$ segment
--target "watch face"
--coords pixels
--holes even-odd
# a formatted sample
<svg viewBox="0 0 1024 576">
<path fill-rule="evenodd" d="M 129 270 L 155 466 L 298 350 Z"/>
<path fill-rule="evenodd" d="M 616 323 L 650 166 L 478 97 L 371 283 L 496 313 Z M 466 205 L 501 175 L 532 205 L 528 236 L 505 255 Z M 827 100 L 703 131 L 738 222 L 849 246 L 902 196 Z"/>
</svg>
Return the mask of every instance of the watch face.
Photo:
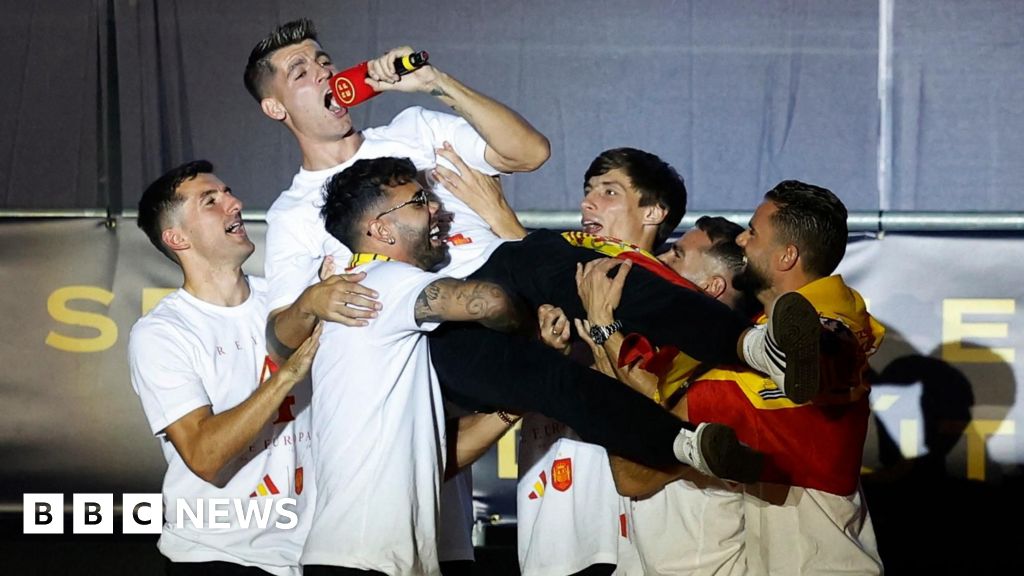
<svg viewBox="0 0 1024 576">
<path fill-rule="evenodd" d="M 589 334 L 591 338 L 595 343 L 599 345 L 603 344 L 607 337 L 604 330 L 602 326 L 592 326 L 590 329 Z"/>
</svg>

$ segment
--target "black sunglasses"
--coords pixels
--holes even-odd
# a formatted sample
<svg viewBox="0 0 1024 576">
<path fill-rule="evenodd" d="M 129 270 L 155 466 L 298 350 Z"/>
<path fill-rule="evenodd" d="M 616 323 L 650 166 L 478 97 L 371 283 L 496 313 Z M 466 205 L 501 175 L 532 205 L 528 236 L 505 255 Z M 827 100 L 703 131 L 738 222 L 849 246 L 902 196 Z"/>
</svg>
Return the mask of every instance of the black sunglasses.
<svg viewBox="0 0 1024 576">
<path fill-rule="evenodd" d="M 415 205 L 421 207 L 425 207 L 429 200 L 424 189 L 420 188 L 412 197 L 411 199 L 395 206 L 378 214 L 374 219 L 379 219 L 385 215 L 386 215 L 408 205 Z"/>
</svg>

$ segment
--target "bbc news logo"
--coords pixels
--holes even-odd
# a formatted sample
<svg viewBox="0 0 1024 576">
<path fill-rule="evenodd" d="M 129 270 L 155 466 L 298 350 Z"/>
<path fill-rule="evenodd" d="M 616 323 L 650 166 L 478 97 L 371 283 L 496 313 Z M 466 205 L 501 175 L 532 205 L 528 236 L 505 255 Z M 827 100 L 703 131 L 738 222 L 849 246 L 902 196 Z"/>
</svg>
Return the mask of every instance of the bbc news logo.
<svg viewBox="0 0 1024 576">
<path fill-rule="evenodd" d="M 298 523 L 295 498 L 177 498 L 174 526 L 179 529 L 189 527 L 197 529 L 228 529 L 234 527 L 248 529 L 251 525 L 261 529 L 273 528 L 283 530 L 294 529 Z M 127 493 L 122 495 L 121 534 L 160 534 L 164 522 L 163 496 L 158 493 Z M 77 534 L 113 534 L 115 511 L 113 494 L 76 494 L 72 497 L 72 533 Z M 23 495 L 23 533 L 28 534 L 64 534 L 64 493 L 32 493 Z"/>
</svg>

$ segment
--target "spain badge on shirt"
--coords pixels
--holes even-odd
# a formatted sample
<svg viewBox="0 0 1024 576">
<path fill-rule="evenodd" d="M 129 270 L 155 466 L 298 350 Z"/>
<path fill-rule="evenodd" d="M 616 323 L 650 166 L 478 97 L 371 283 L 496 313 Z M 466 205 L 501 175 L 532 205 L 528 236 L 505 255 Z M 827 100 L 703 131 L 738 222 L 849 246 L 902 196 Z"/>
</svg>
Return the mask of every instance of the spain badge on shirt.
<svg viewBox="0 0 1024 576">
<path fill-rule="evenodd" d="M 556 490 L 564 492 L 568 490 L 572 485 L 573 478 L 572 463 L 571 458 L 563 458 L 555 460 L 552 466 L 552 485 Z"/>
</svg>

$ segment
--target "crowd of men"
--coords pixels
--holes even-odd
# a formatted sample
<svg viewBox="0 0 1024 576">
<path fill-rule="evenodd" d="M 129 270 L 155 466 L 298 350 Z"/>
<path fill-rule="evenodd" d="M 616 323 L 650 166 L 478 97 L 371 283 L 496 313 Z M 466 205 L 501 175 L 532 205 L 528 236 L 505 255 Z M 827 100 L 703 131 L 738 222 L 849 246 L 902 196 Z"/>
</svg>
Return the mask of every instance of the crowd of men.
<svg viewBox="0 0 1024 576">
<path fill-rule="evenodd" d="M 846 251 L 846 207 L 829 189 L 787 180 L 767 192 L 746 229 L 724 219 L 706 217 L 658 256 L 685 213 L 687 191 L 680 173 L 654 154 L 633 148 L 607 149 L 584 173 L 580 232 L 526 231 L 503 195 L 499 175 L 538 169 L 551 155 L 548 140 L 519 114 L 431 65 L 399 77 L 393 62 L 413 51 L 398 47 L 369 62 L 367 84 L 379 91 L 420 92 L 434 97 L 456 114 L 409 107 L 385 126 L 358 130 L 327 84 L 335 69 L 308 19 L 283 24 L 254 46 L 243 79 L 263 114 L 293 134 L 303 165 L 267 213 L 265 279 L 243 274 L 242 266 L 254 250 L 241 217 L 242 204 L 206 160 L 189 161 L 153 181 L 139 203 L 139 224 L 159 251 L 182 268 L 184 284 L 133 326 L 129 346 L 132 383 L 168 463 L 163 489 L 167 521 L 158 544 L 170 574 L 472 574 L 470 465 L 523 417 L 517 497 L 520 568 L 525 575 L 610 574 L 879 574 L 883 570 L 858 478 L 868 416 L 866 358 L 877 349 L 885 330 L 867 313 L 862 297 L 833 273 Z M 174 524 L 179 503 L 199 498 L 272 499 L 294 498 L 297 523 L 287 529 L 228 518 L 228 529 Z"/>
</svg>

